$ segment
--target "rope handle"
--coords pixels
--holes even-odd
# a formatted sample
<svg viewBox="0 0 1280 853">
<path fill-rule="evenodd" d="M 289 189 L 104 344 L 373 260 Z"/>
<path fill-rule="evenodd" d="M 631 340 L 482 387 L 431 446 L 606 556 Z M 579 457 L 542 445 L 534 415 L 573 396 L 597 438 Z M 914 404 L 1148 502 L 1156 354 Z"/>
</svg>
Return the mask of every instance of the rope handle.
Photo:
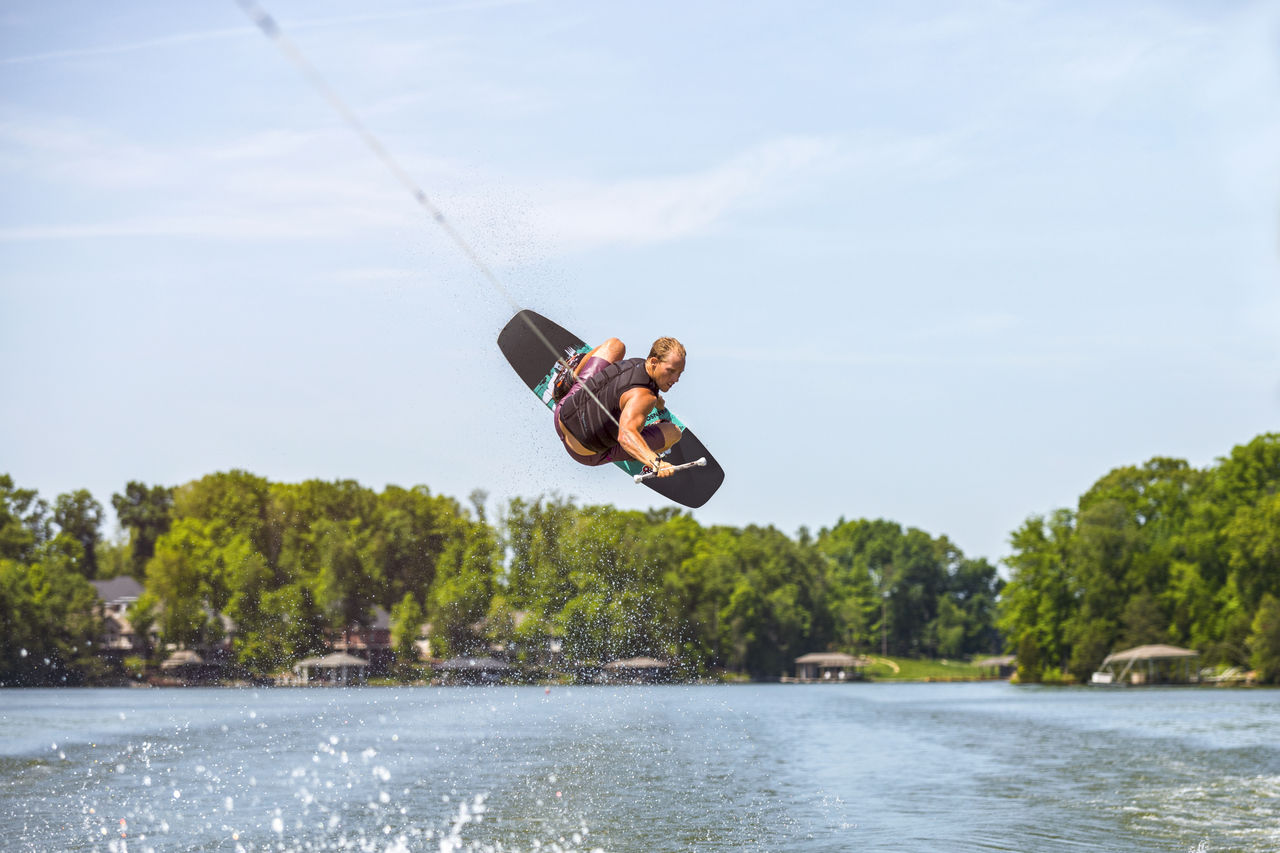
<svg viewBox="0 0 1280 853">
<path fill-rule="evenodd" d="M 705 467 L 707 463 L 706 457 L 702 457 L 694 461 L 672 466 L 672 471 L 675 472 L 695 467 Z M 633 476 L 634 482 L 638 484 L 646 480 L 656 477 L 657 475 L 656 471 L 648 470 L 644 473 L 638 474 Z"/>
</svg>

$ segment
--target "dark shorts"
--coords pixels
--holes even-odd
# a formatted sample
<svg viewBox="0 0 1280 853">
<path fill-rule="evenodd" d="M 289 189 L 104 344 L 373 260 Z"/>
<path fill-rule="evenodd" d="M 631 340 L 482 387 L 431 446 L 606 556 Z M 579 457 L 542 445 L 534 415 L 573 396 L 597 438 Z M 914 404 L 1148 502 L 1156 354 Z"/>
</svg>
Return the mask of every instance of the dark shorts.
<svg viewBox="0 0 1280 853">
<path fill-rule="evenodd" d="M 579 392 L 583 382 L 610 364 L 607 360 L 593 357 L 586 359 L 578 373 L 578 380 L 564 397 L 558 402 L 553 411 L 553 421 L 556 432 L 568 454 L 575 460 L 584 465 L 593 466 L 630 459 L 632 457 L 619 445 L 615 445 L 601 452 L 585 455 L 577 453 L 566 443 L 563 429 L 560 419 L 560 407 L 571 397 Z M 656 452 L 661 450 L 665 442 L 661 425 L 656 423 L 644 427 L 640 432 L 642 438 L 650 448 Z"/>
</svg>

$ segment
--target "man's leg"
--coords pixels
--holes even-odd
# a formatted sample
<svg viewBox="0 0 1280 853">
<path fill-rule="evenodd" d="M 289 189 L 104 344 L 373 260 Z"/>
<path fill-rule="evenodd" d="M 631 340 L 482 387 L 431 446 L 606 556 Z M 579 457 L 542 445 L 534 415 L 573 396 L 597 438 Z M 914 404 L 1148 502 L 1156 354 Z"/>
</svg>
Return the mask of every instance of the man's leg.
<svg viewBox="0 0 1280 853">
<path fill-rule="evenodd" d="M 615 363 L 625 358 L 626 349 L 624 343 L 616 338 L 610 338 L 600 345 L 590 350 L 575 369 L 575 375 L 579 380 L 587 378 L 609 364 Z M 588 366 L 593 359 L 601 360 L 605 363 L 599 365 L 588 371 Z M 586 370 L 586 376 L 582 375 Z"/>
<path fill-rule="evenodd" d="M 588 352 L 575 369 L 576 382 L 562 400 L 553 409 L 553 419 L 556 432 L 569 455 L 582 464 L 593 466 L 604 464 L 609 451 L 589 453 L 568 434 L 560 420 L 560 407 L 581 389 L 581 383 L 609 365 L 618 361 L 625 357 L 625 344 L 617 338 L 611 338 Z"/>
</svg>

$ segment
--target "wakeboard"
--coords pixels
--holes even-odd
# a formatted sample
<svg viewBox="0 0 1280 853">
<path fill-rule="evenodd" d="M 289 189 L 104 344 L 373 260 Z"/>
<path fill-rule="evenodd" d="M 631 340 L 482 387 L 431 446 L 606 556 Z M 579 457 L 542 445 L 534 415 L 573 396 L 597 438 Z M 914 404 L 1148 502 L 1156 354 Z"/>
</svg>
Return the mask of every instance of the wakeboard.
<svg viewBox="0 0 1280 853">
<path fill-rule="evenodd" d="M 550 410 L 554 410 L 553 387 L 560 359 L 589 351 L 591 347 L 576 335 L 550 320 L 530 310 L 521 310 L 509 321 L 499 334 L 498 344 L 503 354 L 524 383 Z M 695 509 L 707 502 L 723 482 L 725 472 L 695 434 L 668 409 L 660 411 L 655 408 L 646 418 L 646 425 L 662 420 L 669 421 L 682 431 L 681 439 L 662 459 L 673 465 L 681 465 L 705 458 L 705 464 L 679 471 L 668 477 L 642 480 L 645 486 L 675 502 Z M 631 458 L 614 463 L 633 477 L 642 473 L 643 464 Z"/>
</svg>

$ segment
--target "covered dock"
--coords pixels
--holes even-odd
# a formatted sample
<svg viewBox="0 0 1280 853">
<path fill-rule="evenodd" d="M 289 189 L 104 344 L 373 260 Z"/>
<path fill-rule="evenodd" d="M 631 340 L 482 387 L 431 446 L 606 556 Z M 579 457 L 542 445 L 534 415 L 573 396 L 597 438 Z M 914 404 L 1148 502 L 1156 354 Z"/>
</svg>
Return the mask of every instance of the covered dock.
<svg viewBox="0 0 1280 853">
<path fill-rule="evenodd" d="M 1200 653 L 1193 650 L 1167 645 L 1156 644 L 1141 646 L 1108 655 L 1104 660 L 1101 669 L 1092 675 L 1090 683 L 1096 685 L 1138 685 L 1192 683 L 1198 682 L 1198 660 Z"/>
<path fill-rule="evenodd" d="M 365 683 L 369 663 L 362 658 L 343 652 L 336 652 L 323 657 L 304 659 L 295 665 L 294 670 L 299 676 L 302 684 L 329 684 L 341 686 Z"/>
<path fill-rule="evenodd" d="M 869 659 L 838 652 L 813 652 L 795 659 L 795 678 L 782 678 L 785 683 L 838 683 L 862 679 L 861 669 L 871 664 Z"/>
<path fill-rule="evenodd" d="M 1008 678 L 1014 674 L 1017 666 L 1015 654 L 989 657 L 974 661 L 974 665 L 982 671 L 984 677 Z"/>
</svg>

